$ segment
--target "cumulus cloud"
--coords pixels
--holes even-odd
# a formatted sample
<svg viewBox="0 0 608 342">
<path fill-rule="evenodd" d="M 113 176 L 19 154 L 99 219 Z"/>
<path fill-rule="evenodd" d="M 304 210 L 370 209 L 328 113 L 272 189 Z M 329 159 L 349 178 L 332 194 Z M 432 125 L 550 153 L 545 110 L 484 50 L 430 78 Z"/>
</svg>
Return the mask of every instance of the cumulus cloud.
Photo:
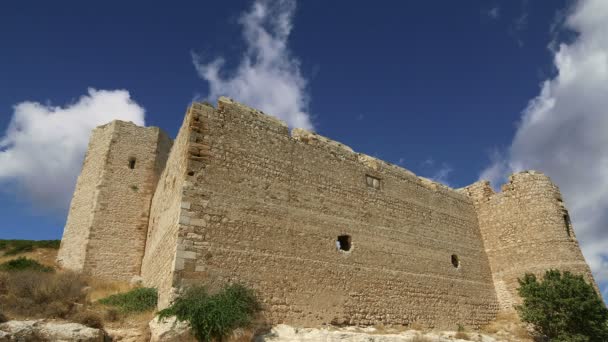
<svg viewBox="0 0 608 342">
<path fill-rule="evenodd" d="M 576 38 L 566 43 L 552 42 L 556 75 L 542 83 L 539 95 L 531 100 L 523 112 L 514 139 L 504 155 L 495 154 L 493 162 L 482 174 L 482 178 L 488 178 L 495 183 L 503 180 L 506 174 L 526 169 L 537 169 L 549 175 L 559 186 L 570 211 L 574 227 L 584 253 L 598 281 L 608 286 L 608 2 L 604 0 L 578 0 L 569 11 L 561 28 L 577 33 Z"/>
<path fill-rule="evenodd" d="M 117 119 L 134 122 L 139 125 L 144 125 L 144 109 L 134 102 L 126 90 L 102 90 L 88 89 L 88 94 L 81 97 L 75 102 L 62 107 L 34 102 L 22 102 L 14 106 L 12 119 L 4 135 L 0 139 L 0 184 L 26 196 L 36 208 L 45 211 L 57 211 L 64 213 L 69 203 L 88 143 L 91 130 L 95 127 Z"/>
<path fill-rule="evenodd" d="M 239 22 L 242 26 L 246 49 L 237 68 L 232 73 L 222 73 L 225 62 L 221 57 L 209 62 L 204 61 L 200 55 L 193 54 L 193 62 L 200 77 L 208 82 L 210 90 L 208 97 L 212 102 L 220 96 L 228 96 L 284 120 L 292 127 L 312 129 L 313 125 L 308 110 L 309 97 L 306 91 L 307 82 L 301 74 L 298 60 L 291 55 L 287 45 L 296 5 L 295 0 L 256 0 L 250 10 L 240 17 Z"/>
</svg>

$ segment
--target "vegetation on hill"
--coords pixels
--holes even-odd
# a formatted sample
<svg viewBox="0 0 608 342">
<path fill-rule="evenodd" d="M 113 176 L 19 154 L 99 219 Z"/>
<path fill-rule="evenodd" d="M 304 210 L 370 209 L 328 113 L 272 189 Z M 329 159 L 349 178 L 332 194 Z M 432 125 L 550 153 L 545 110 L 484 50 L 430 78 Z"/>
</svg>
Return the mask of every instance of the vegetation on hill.
<svg viewBox="0 0 608 342">
<path fill-rule="evenodd" d="M 52 268 L 41 264 L 35 260 L 29 259 L 25 257 L 20 257 L 0 264 L 0 271 L 7 271 L 11 272 L 18 271 L 25 271 L 27 270 L 45 272 L 52 272 L 55 270 Z"/>
<path fill-rule="evenodd" d="M 83 290 L 86 284 L 82 277 L 70 272 L 44 272 L 29 269 L 16 272 L 0 272 L 0 307 L 13 317 L 46 318 L 68 318 L 75 313 L 86 304 L 86 294 Z"/>
<path fill-rule="evenodd" d="M 0 251 L 4 251 L 4 255 L 15 255 L 20 253 L 29 252 L 34 250 L 38 248 L 45 248 L 58 249 L 60 245 L 60 240 L 0 240 Z"/>
<path fill-rule="evenodd" d="M 148 288 L 143 287 L 139 288 L 136 288 L 124 293 L 115 294 L 99 300 L 98 303 L 106 305 L 113 306 L 124 312 L 140 312 L 152 310 L 156 307 L 158 298 L 157 290 L 153 288 Z"/>
<path fill-rule="evenodd" d="M 586 282 L 582 276 L 556 270 L 548 270 L 540 281 L 532 274 L 527 274 L 519 280 L 519 286 L 518 291 L 523 300 L 523 305 L 516 307 L 522 321 L 532 324 L 539 337 L 547 338 L 551 341 L 608 341 L 608 310 L 591 284 Z"/>
<path fill-rule="evenodd" d="M 252 290 L 238 284 L 226 286 L 218 294 L 210 295 L 205 287 L 191 287 L 168 308 L 159 312 L 159 318 L 175 316 L 182 321 L 188 321 L 198 341 L 221 341 L 236 328 L 246 327 L 250 325 L 255 315 L 261 308 Z"/>
</svg>

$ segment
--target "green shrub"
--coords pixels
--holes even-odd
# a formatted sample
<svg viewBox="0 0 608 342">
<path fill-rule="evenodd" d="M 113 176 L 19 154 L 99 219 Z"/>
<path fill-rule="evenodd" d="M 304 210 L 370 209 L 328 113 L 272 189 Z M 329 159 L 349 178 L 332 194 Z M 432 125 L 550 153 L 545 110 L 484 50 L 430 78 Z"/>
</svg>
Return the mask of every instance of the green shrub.
<svg viewBox="0 0 608 342">
<path fill-rule="evenodd" d="M 520 287 L 518 291 L 523 300 L 523 304 L 517 307 L 521 320 L 532 324 L 537 334 L 553 341 L 608 341 L 608 310 L 592 286 L 586 282 L 582 276 L 556 270 L 548 270 L 541 282 L 532 274 L 526 274 L 522 279 L 518 279 Z"/>
<path fill-rule="evenodd" d="M 116 307 L 123 312 L 141 312 L 151 310 L 155 308 L 157 304 L 158 297 L 156 289 L 142 287 L 140 288 L 136 288 L 124 293 L 115 294 L 99 300 L 98 302 L 102 304 Z"/>
<path fill-rule="evenodd" d="M 20 258 L 10 260 L 1 264 L 0 265 L 0 271 L 23 271 L 28 270 L 46 272 L 50 272 L 54 271 L 53 268 L 43 265 L 38 262 L 34 260 L 23 257 L 18 257 Z"/>
<path fill-rule="evenodd" d="M 58 249 L 60 245 L 60 240 L 0 240 L 0 251 L 4 251 L 4 255 L 15 255 L 20 253 L 29 252 L 34 250 L 38 248 L 47 248 Z"/>
<path fill-rule="evenodd" d="M 191 287 L 169 307 L 159 312 L 159 318 L 175 316 L 180 320 L 189 322 L 197 339 L 201 341 L 210 341 L 214 339 L 220 341 L 236 328 L 245 327 L 250 325 L 254 316 L 261 308 L 252 290 L 238 284 L 234 284 L 226 287 L 214 295 L 209 295 L 205 287 Z"/>
</svg>

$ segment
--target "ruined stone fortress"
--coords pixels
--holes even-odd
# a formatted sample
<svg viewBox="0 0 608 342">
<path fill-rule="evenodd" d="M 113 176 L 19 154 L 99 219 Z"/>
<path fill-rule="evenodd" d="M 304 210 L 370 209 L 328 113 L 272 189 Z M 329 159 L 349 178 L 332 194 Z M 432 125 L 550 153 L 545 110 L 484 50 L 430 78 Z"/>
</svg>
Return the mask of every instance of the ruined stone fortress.
<svg viewBox="0 0 608 342">
<path fill-rule="evenodd" d="M 144 285 L 159 289 L 159 307 L 166 307 L 182 288 L 197 283 L 212 287 L 237 281 L 253 288 L 264 306 L 264 317 L 268 322 L 311 326 L 323 324 L 418 324 L 437 327 L 479 326 L 492 320 L 500 310 L 510 310 L 518 301 L 516 280 L 526 272 L 542 273 L 549 268 L 569 270 L 594 280 L 582 255 L 558 188 L 544 174 L 531 171 L 514 174 L 497 194 L 485 180 L 457 190 L 421 177 L 403 168 L 357 152 L 340 143 L 302 129 L 289 130 L 284 122 L 226 98 L 220 98 L 216 107 L 202 103 L 192 103 L 174 142 L 157 127 L 141 127 L 118 120 L 94 129 L 71 204 L 58 258 L 64 268 L 103 278 L 129 281 L 140 276 Z"/>
</svg>

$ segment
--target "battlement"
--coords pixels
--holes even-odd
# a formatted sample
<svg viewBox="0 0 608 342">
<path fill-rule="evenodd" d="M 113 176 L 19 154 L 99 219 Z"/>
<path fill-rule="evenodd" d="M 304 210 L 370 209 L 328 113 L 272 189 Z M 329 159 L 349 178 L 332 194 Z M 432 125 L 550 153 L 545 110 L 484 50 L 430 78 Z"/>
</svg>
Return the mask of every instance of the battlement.
<svg viewBox="0 0 608 342">
<path fill-rule="evenodd" d="M 419 324 L 436 327 L 479 326 L 493 319 L 500 308 L 509 309 L 518 301 L 514 296 L 516 278 L 524 273 L 559 267 L 591 276 L 577 244 L 558 188 L 543 174 L 531 171 L 514 174 L 497 194 L 485 180 L 456 190 L 380 159 L 357 152 L 346 145 L 305 129 L 290 129 L 285 122 L 222 96 L 215 107 L 206 103 L 193 103 L 188 109 L 176 139 L 172 142 L 157 128 L 141 128 L 129 123 L 113 122 L 94 130 L 64 233 L 59 259 L 64 266 L 91 274 L 122 280 L 139 274 L 146 285 L 159 289 L 159 307 L 166 307 L 181 289 L 198 283 L 213 288 L 232 282 L 244 283 L 256 291 L 265 308 L 265 317 L 271 323 L 283 322 L 300 325 L 337 324 Z"/>
</svg>

